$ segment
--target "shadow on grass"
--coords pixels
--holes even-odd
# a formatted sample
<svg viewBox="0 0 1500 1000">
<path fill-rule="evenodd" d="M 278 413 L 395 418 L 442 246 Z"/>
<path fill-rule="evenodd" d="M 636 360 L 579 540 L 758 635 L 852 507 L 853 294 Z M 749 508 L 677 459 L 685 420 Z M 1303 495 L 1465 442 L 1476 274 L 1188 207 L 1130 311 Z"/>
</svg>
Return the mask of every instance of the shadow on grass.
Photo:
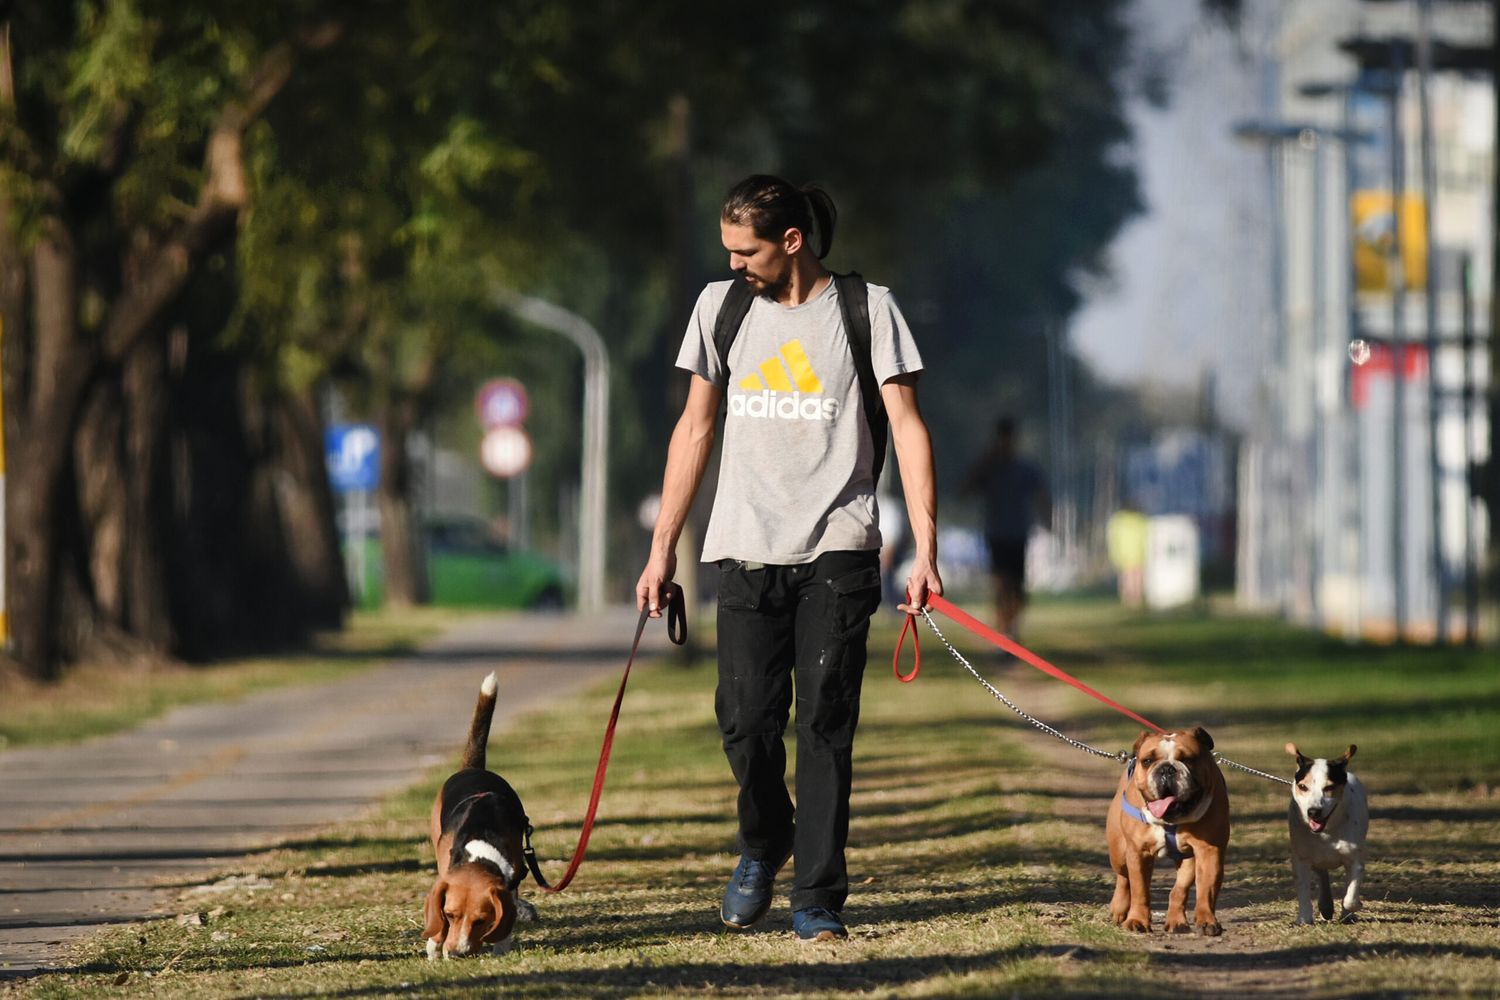
<svg viewBox="0 0 1500 1000">
<path fill-rule="evenodd" d="M 758 995 L 780 995 L 832 989 L 855 991 L 876 987 L 888 989 L 917 983 L 938 976 L 961 976 L 1028 959 L 1065 956 L 1074 961 L 1089 961 L 1101 955 L 1088 949 L 1059 946 L 1021 946 L 973 954 L 945 954 L 820 964 L 723 963 L 637 963 L 623 968 L 503 973 L 445 983 L 415 984 L 401 989 L 402 995 L 421 997 L 486 996 L 529 993 L 558 996 L 621 997 L 674 991 L 741 991 Z M 346 998 L 389 995 L 392 984 L 328 992 L 254 995 L 283 1000 L 313 995 Z M 1067 996 L 1065 983 L 1059 992 L 1049 990 L 1049 994 Z"/>
</svg>

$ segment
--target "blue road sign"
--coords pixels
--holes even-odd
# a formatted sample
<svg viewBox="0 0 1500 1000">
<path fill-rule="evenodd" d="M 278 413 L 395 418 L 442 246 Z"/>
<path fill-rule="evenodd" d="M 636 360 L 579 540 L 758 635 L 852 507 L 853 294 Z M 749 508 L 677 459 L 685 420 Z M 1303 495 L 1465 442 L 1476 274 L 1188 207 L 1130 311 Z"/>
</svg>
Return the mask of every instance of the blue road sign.
<svg viewBox="0 0 1500 1000">
<path fill-rule="evenodd" d="M 375 428 L 365 424 L 341 424 L 328 427 L 325 438 L 327 462 L 331 483 L 335 491 L 341 493 L 371 491 L 379 484 L 379 435 Z"/>
</svg>

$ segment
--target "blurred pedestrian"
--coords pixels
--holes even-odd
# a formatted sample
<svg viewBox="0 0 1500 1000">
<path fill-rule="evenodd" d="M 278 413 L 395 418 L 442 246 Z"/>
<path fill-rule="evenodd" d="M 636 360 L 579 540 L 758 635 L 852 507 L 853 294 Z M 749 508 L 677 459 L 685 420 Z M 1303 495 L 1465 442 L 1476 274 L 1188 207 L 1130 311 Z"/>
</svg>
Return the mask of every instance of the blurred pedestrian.
<svg viewBox="0 0 1500 1000">
<path fill-rule="evenodd" d="M 637 585 L 638 606 L 659 614 L 662 587 L 675 576 L 675 546 L 713 448 L 717 415 L 728 398 L 718 486 L 701 558 L 720 564 L 716 711 L 726 754 L 737 782 L 740 860 L 723 894 L 720 917 L 733 930 L 751 926 L 769 910 L 775 875 L 791 854 L 796 857 L 791 896 L 794 932 L 804 941 L 847 937 L 841 914 L 849 886 L 845 861 L 853 755 L 870 617 L 881 599 L 875 483 L 885 450 L 884 412 L 894 440 L 916 554 L 907 588 L 917 609 L 942 589 L 936 565 L 935 489 L 930 437 L 917 405 L 916 383 L 922 362 L 907 324 L 888 289 L 827 271 L 821 261 L 831 246 L 837 212 L 830 196 L 816 187 L 797 188 L 779 178 L 757 174 L 735 186 L 724 201 L 719 228 L 735 279 L 708 284 L 697 301 L 676 365 L 692 373 L 687 402 L 670 441 L 660 508 L 649 559 Z M 785 732 L 795 688 L 797 710 L 796 813 L 785 783 Z"/>
<path fill-rule="evenodd" d="M 1019 454 L 1019 431 L 1017 421 L 1008 415 L 997 420 L 990 443 L 968 473 L 963 487 L 964 493 L 979 493 L 983 501 L 985 538 L 988 548 L 998 630 L 1012 638 L 1018 638 L 1019 618 L 1028 598 L 1026 587 L 1026 561 L 1027 547 L 1033 528 L 1038 522 L 1051 524 L 1051 499 L 1045 478 L 1039 467 Z"/>
<path fill-rule="evenodd" d="M 1106 540 L 1110 562 L 1116 574 L 1118 591 L 1122 605 L 1131 608 L 1144 607 L 1144 570 L 1147 552 L 1148 517 L 1130 503 L 1111 515 L 1106 524 Z"/>
</svg>

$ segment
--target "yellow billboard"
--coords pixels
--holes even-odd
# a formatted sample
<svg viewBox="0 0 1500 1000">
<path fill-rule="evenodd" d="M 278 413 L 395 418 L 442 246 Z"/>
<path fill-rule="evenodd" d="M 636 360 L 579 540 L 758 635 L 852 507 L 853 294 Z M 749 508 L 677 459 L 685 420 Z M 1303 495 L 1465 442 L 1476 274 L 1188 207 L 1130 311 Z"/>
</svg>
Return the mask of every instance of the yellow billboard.
<svg viewBox="0 0 1500 1000">
<path fill-rule="evenodd" d="M 1360 190 L 1352 193 L 1350 206 L 1355 234 L 1354 251 L 1357 291 L 1362 292 L 1391 293 L 1391 252 L 1395 238 L 1392 192 L 1385 190 Z M 1427 249 L 1423 225 L 1424 198 L 1419 194 L 1404 194 L 1401 201 L 1401 255 L 1406 289 L 1425 290 Z"/>
</svg>

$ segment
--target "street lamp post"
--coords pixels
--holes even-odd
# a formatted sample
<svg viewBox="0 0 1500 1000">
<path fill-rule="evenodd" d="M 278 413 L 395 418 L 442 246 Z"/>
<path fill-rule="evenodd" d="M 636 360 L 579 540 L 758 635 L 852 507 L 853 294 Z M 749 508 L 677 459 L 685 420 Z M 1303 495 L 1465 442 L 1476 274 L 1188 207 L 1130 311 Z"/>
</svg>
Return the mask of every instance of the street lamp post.
<svg viewBox="0 0 1500 1000">
<path fill-rule="evenodd" d="M 608 452 L 609 359 L 606 346 L 595 328 L 583 317 L 558 305 L 500 288 L 493 294 L 497 304 L 524 320 L 564 336 L 581 350 L 584 364 L 583 444 L 581 468 L 578 596 L 580 610 L 587 612 L 597 612 L 604 604 L 606 507 Z"/>
<path fill-rule="evenodd" d="M 1361 322 L 1357 298 L 1357 274 L 1355 260 L 1356 232 L 1352 221 L 1350 200 L 1355 189 L 1354 146 L 1374 138 L 1371 134 L 1353 129 L 1353 98 L 1355 93 L 1371 91 L 1372 82 L 1368 80 L 1307 82 L 1298 86 L 1298 92 L 1305 98 L 1340 97 L 1340 127 L 1336 130 L 1319 130 L 1323 137 L 1337 140 L 1341 147 L 1343 198 L 1342 217 L 1345 221 L 1344 282 L 1345 346 L 1361 338 Z M 1363 544 L 1362 515 L 1363 467 L 1357 456 L 1357 423 L 1340 419 L 1341 450 L 1345 456 L 1342 472 L 1353 484 L 1351 489 L 1334 490 L 1325 486 L 1325 496 L 1343 498 L 1343 511 L 1329 511 L 1330 526 L 1343 523 L 1352 529 L 1352 541 L 1344 554 L 1354 583 L 1347 600 L 1345 634 L 1352 639 L 1362 631 L 1363 599 L 1362 573 L 1367 562 Z M 1331 335 L 1326 339 L 1330 362 L 1339 364 L 1340 390 L 1338 400 L 1342 417 L 1349 402 L 1348 351 L 1337 347 Z M 1335 476 L 1331 468 L 1336 464 L 1330 454 L 1326 463 L 1330 480 Z"/>
<path fill-rule="evenodd" d="M 1340 143 L 1344 151 L 1344 173 L 1348 184 L 1351 144 L 1369 138 L 1350 129 L 1347 110 L 1342 128 L 1333 129 L 1303 122 L 1279 121 L 1246 121 L 1235 124 L 1234 133 L 1242 139 L 1263 144 L 1269 155 L 1273 222 L 1271 262 L 1275 341 L 1275 368 L 1281 399 L 1271 408 L 1285 419 L 1287 386 L 1294 387 L 1294 356 L 1284 327 L 1283 258 L 1280 244 L 1284 236 L 1283 207 L 1281 203 L 1281 178 L 1277 167 L 1284 148 L 1292 142 L 1313 153 L 1313 246 L 1312 279 L 1314 356 L 1332 356 L 1324 305 L 1324 228 L 1326 210 L 1323 147 L 1328 140 Z M 1322 419 L 1313 421 L 1314 460 L 1320 470 L 1314 486 L 1313 510 L 1322 513 L 1326 522 L 1333 519 L 1327 508 L 1338 492 L 1322 479 L 1332 477 L 1327 467 L 1335 453 Z M 1303 584 L 1309 608 L 1318 624 L 1323 625 L 1324 605 L 1319 593 L 1327 542 L 1318 536 L 1331 533 L 1324 529 L 1313 531 L 1311 570 Z M 1286 428 L 1279 421 L 1275 428 L 1279 436 Z M 1358 631 L 1357 617 L 1349 629 Z M 1322 385 L 1315 373 L 1313 386 Z M 1352 252 L 1349 256 L 1352 282 Z M 1351 304 L 1349 316 L 1356 316 Z M 1296 515 L 1289 509 L 1289 518 Z"/>
</svg>

